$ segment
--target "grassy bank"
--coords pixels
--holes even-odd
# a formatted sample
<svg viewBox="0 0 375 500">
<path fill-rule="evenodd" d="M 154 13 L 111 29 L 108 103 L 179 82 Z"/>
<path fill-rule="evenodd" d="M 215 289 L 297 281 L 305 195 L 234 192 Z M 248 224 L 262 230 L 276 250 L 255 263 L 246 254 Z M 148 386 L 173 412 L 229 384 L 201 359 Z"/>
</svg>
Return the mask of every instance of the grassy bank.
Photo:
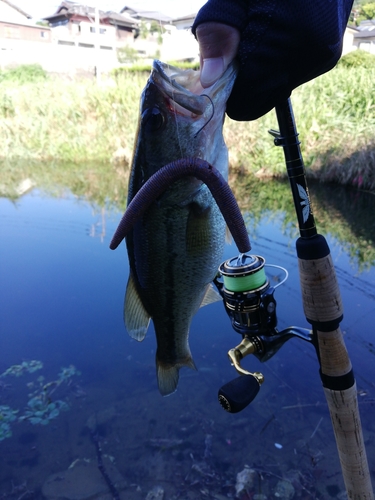
<svg viewBox="0 0 375 500">
<path fill-rule="evenodd" d="M 137 122 L 139 98 L 148 75 L 129 73 L 104 82 L 100 87 L 93 81 L 84 80 L 76 82 L 40 75 L 21 81 L 14 78 L 0 78 L 0 157 L 2 161 L 2 168 L 19 160 L 34 161 L 57 161 L 80 163 L 100 162 L 111 163 L 117 155 L 126 161 L 131 157 Z M 333 181 L 375 191 L 375 69 L 339 67 L 296 90 L 293 95 L 294 110 L 302 144 L 302 150 L 309 175 L 327 181 Z M 231 165 L 234 171 L 255 174 L 260 177 L 283 175 L 285 170 L 281 148 L 274 147 L 272 139 L 266 130 L 277 127 L 276 115 L 272 112 L 254 122 L 242 123 L 225 120 L 225 135 L 230 154 Z"/>
<path fill-rule="evenodd" d="M 0 157 L 12 161 L 21 159 L 25 160 L 74 162 L 79 163 L 92 161 L 109 162 L 118 149 L 131 156 L 138 114 L 138 106 L 140 94 L 147 78 L 144 74 L 132 74 L 116 81 L 107 79 L 99 87 L 94 80 L 72 81 L 56 77 L 38 78 L 28 83 L 16 84 L 10 79 L 0 81 L 0 132 L 2 139 L 0 147 Z"/>
<path fill-rule="evenodd" d="M 304 159 L 309 175 L 323 181 L 333 181 L 375 191 L 375 70 L 362 68 L 356 69 L 349 69 L 339 66 L 330 72 L 300 87 L 293 93 L 292 101 Z M 257 121 L 248 123 L 240 123 L 230 122 L 226 124 L 225 133 L 231 156 L 231 162 L 234 167 L 245 172 L 251 171 L 261 177 L 270 175 L 284 175 L 285 167 L 281 148 L 272 147 L 272 139 L 267 132 L 269 128 L 277 128 L 276 116 L 273 111 Z"/>
</svg>

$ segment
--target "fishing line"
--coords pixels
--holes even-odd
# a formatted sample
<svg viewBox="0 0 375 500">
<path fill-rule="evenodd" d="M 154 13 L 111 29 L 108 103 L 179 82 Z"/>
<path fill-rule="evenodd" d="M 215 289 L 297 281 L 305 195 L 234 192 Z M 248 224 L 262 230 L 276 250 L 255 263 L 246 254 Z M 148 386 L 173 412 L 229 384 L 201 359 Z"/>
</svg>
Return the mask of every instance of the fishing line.
<svg viewBox="0 0 375 500">
<path fill-rule="evenodd" d="M 180 136 L 179 125 L 177 117 L 176 102 L 174 98 L 174 89 L 172 85 L 172 100 L 174 112 L 174 118 L 177 135 L 178 140 L 178 144 L 180 151 L 180 157 L 182 158 L 184 157 L 181 144 Z M 160 35 L 162 39 L 162 44 L 163 42 L 163 34 L 164 36 L 163 30 L 163 26 L 161 20 L 161 18 L 159 18 L 159 25 Z M 170 67 L 169 63 L 166 63 L 168 67 L 169 69 Z"/>
<path fill-rule="evenodd" d="M 202 126 L 194 136 L 194 140 L 198 135 L 208 124 L 212 119 L 215 113 L 215 109 L 213 101 L 209 95 L 205 94 L 202 94 L 200 95 L 208 98 L 212 106 L 212 113 L 210 117 L 206 123 Z"/>
<path fill-rule="evenodd" d="M 180 150 L 180 155 L 182 159 L 184 157 L 181 144 L 179 126 L 179 122 L 177 118 L 176 103 L 174 98 L 173 96 L 173 100 L 174 114 L 174 118 L 177 135 L 179 148 Z M 172 87 L 172 97 L 174 94 L 174 90 Z"/>
</svg>

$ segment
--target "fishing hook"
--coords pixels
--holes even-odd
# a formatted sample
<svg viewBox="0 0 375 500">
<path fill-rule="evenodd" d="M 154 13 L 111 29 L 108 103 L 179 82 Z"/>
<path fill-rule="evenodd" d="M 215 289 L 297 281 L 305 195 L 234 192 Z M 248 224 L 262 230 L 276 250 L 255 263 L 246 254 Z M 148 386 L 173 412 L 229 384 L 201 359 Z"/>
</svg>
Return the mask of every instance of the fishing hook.
<svg viewBox="0 0 375 500">
<path fill-rule="evenodd" d="M 206 123 L 199 129 L 193 137 L 194 137 L 194 140 L 198 135 L 208 124 L 212 119 L 215 113 L 215 109 L 213 101 L 209 95 L 205 94 L 202 94 L 200 95 L 208 98 L 212 106 L 212 113 L 210 117 Z"/>
</svg>

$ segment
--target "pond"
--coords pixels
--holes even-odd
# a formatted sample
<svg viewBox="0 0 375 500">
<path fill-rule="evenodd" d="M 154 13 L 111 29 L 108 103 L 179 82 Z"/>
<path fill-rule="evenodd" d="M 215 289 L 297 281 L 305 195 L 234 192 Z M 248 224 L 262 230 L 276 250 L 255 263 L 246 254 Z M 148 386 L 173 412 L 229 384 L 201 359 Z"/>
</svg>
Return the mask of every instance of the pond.
<svg viewBox="0 0 375 500">
<path fill-rule="evenodd" d="M 265 380 L 255 400 L 239 414 L 226 413 L 217 402 L 218 389 L 237 375 L 226 353 L 242 340 L 233 329 L 221 301 L 200 309 L 193 320 L 189 340 L 197 370 L 181 369 L 178 391 L 165 399 L 158 392 L 155 370 L 155 338 L 152 326 L 142 344 L 129 338 L 122 321 L 123 300 L 129 269 L 124 243 L 113 253 L 108 245 L 122 214 L 114 203 L 98 203 L 91 195 L 76 194 L 69 185 L 52 190 L 34 187 L 21 195 L 4 195 L 0 200 L 1 331 L 0 342 L 0 399 L 3 427 L 0 444 L 0 494 L 7 499 L 115 499 L 97 468 L 98 455 L 120 499 L 170 499 L 235 498 L 237 474 L 249 468 L 255 470 L 250 487 L 239 498 L 285 498 L 312 499 L 346 498 L 330 417 L 319 377 L 316 353 L 310 344 L 296 338 L 289 341 L 265 364 L 250 355 L 243 363 L 249 371 L 262 371 Z M 375 456 L 375 356 L 374 339 L 375 304 L 374 195 L 332 186 L 312 185 L 310 190 L 319 232 L 328 238 L 346 311 L 341 326 L 357 380 L 360 412 L 370 467 L 374 472 Z M 253 252 L 288 270 L 290 278 L 275 291 L 279 331 L 291 325 L 309 328 L 302 307 L 295 244 L 298 234 L 289 187 L 284 183 L 235 180 L 231 183 L 248 226 Z M 223 261 L 237 254 L 235 245 L 226 244 Z"/>
</svg>

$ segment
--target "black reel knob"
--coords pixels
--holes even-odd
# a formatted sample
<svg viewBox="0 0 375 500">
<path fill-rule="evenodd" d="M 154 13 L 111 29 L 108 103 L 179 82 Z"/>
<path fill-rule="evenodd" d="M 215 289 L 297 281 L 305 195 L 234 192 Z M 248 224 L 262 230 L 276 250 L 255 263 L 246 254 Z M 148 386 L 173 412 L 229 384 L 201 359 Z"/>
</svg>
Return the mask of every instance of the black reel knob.
<svg viewBox="0 0 375 500">
<path fill-rule="evenodd" d="M 241 411 L 249 404 L 250 404 L 259 392 L 260 384 L 257 378 L 251 375 L 242 375 L 229 382 L 220 388 L 218 395 L 219 402 L 225 410 L 231 413 L 236 413 Z"/>
</svg>

